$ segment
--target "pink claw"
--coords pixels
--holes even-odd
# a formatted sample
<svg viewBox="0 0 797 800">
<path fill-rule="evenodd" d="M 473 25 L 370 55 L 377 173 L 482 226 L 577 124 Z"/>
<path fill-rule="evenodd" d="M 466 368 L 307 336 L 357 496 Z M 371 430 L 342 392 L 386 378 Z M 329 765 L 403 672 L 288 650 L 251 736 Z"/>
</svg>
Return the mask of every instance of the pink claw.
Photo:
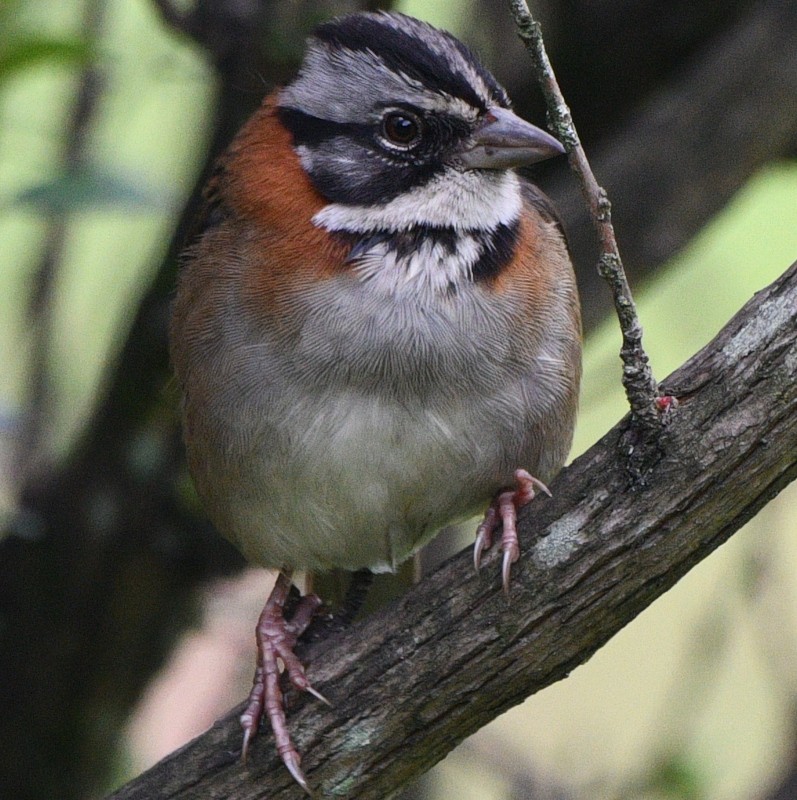
<svg viewBox="0 0 797 800">
<path fill-rule="evenodd" d="M 291 587 L 291 571 L 282 570 L 259 618 L 256 629 L 258 657 L 253 684 L 245 710 L 239 718 L 243 729 L 242 760 L 246 760 L 251 740 L 256 735 L 264 710 L 269 720 L 280 757 L 293 778 L 308 794 L 312 794 L 300 766 L 301 758 L 288 733 L 283 694 L 280 685 L 280 672 L 278 660 L 282 661 L 290 682 L 299 690 L 308 692 L 329 706 L 329 701 L 310 685 L 303 666 L 294 652 L 297 639 L 308 626 L 321 602 L 316 595 L 303 596 L 289 622 L 284 618 L 284 606 Z"/>
<path fill-rule="evenodd" d="M 474 549 L 474 565 L 477 572 L 480 567 L 482 553 L 491 547 L 494 535 L 500 525 L 502 527 L 501 542 L 503 552 L 502 567 L 502 583 L 504 592 L 508 598 L 511 578 L 511 565 L 518 560 L 520 553 L 516 524 L 518 510 L 530 502 L 535 497 L 537 489 L 550 496 L 550 492 L 546 485 L 525 470 L 519 469 L 514 472 L 516 487 L 513 491 L 508 489 L 499 493 L 485 512 L 484 518 L 478 527 Z"/>
</svg>

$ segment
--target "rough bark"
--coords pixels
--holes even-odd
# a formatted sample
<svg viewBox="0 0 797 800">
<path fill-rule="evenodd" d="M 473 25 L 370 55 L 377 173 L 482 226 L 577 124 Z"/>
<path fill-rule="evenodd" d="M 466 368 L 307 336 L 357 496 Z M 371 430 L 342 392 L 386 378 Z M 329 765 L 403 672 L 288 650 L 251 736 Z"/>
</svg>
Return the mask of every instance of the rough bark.
<svg viewBox="0 0 797 800">
<path fill-rule="evenodd" d="M 683 575 L 725 541 L 797 475 L 797 263 L 774 284 L 754 297 L 712 342 L 663 383 L 665 390 L 680 400 L 654 449 L 642 451 L 626 418 L 556 479 L 553 499 L 539 498 L 521 514 L 520 529 L 526 551 L 514 571 L 510 606 L 501 592 L 497 556 L 491 556 L 480 578 L 473 576 L 470 552 L 460 553 L 396 603 L 340 636 L 314 646 L 307 655 L 310 679 L 334 704 L 332 709 L 300 697 L 288 717 L 310 782 L 321 796 L 384 798 L 444 757 L 462 739 L 529 695 L 567 675 Z M 297 798 L 304 796 L 279 763 L 269 733 L 258 739 L 245 766 L 238 761 L 240 733 L 234 711 L 203 735 L 112 796 L 114 800 L 222 797 L 234 800 Z"/>
</svg>

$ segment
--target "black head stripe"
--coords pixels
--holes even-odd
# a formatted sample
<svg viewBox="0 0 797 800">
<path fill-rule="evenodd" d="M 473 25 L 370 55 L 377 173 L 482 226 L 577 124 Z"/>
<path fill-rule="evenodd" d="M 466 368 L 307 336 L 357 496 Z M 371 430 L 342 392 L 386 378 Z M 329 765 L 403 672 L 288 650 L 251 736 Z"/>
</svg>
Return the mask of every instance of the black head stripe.
<svg viewBox="0 0 797 800">
<path fill-rule="evenodd" d="M 479 76 L 488 88 L 490 92 L 490 100 L 501 107 L 507 108 L 511 108 L 511 101 L 505 89 L 495 78 L 490 71 L 485 68 L 479 59 L 470 48 L 457 38 L 451 35 L 446 32 L 442 32 L 453 44 L 465 61 L 469 62 L 472 68 Z"/>
<path fill-rule="evenodd" d="M 434 30 L 429 26 L 398 14 L 357 14 L 338 18 L 322 24 L 314 32 L 319 40 L 337 48 L 353 51 L 372 51 L 382 60 L 387 69 L 405 74 L 431 91 L 442 92 L 462 99 L 477 109 L 486 110 L 486 99 L 475 91 L 466 74 L 456 71 L 451 64 L 425 37 L 419 37 L 413 27 L 423 25 L 425 32 L 434 33 L 434 42 L 469 64 L 470 68 L 479 75 L 491 93 L 491 100 L 502 105 L 508 105 L 507 94 L 467 47 L 447 32 Z M 402 22 L 403 27 L 396 27 L 390 20 Z"/>
</svg>

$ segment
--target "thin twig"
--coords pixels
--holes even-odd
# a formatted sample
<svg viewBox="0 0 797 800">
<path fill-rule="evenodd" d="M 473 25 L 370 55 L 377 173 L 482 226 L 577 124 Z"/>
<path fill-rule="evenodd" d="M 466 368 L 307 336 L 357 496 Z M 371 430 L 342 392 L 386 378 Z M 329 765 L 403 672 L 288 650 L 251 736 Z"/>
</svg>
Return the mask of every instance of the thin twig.
<svg viewBox="0 0 797 800">
<path fill-rule="evenodd" d="M 509 0 L 520 38 L 533 60 L 537 76 L 548 108 L 549 122 L 554 132 L 566 148 L 571 167 L 577 177 L 598 235 L 601 253 L 598 265 L 599 272 L 610 286 L 623 340 L 620 356 L 623 364 L 623 383 L 632 413 L 642 427 L 653 433 L 659 428 L 661 418 L 658 411 L 669 406 L 659 402 L 660 392 L 642 345 L 642 330 L 620 256 L 611 220 L 611 206 L 605 191 L 598 185 L 585 154 L 572 120 L 571 114 L 560 89 L 545 49 L 539 24 L 530 13 L 526 0 Z"/>
</svg>

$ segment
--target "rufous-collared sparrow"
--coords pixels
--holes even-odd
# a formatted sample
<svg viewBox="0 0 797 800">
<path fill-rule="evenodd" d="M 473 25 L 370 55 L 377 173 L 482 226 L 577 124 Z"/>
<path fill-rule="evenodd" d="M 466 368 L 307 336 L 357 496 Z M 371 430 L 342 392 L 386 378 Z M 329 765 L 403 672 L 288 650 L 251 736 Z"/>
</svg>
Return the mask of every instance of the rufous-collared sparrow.
<svg viewBox="0 0 797 800">
<path fill-rule="evenodd" d="M 319 601 L 307 595 L 288 622 L 282 614 L 293 570 L 392 570 L 445 526 L 489 508 L 478 532 L 475 561 L 500 527 L 505 590 L 518 552 L 515 511 L 561 468 L 571 444 L 581 367 L 580 313 L 575 281 L 562 230 L 546 196 L 513 170 L 564 152 L 557 140 L 513 114 L 506 92 L 461 41 L 422 22 L 396 13 L 361 13 L 330 20 L 314 31 L 296 80 L 268 96 L 225 153 L 208 187 L 204 230 L 184 256 L 171 329 L 171 354 L 184 399 L 184 430 L 190 472 L 211 520 L 252 562 L 281 571 L 257 627 L 258 661 L 254 684 L 243 719 L 245 752 L 265 708 L 283 761 L 300 784 L 307 787 L 286 723 L 279 683 L 279 658 L 296 688 L 313 691 L 292 648 Z"/>
</svg>

